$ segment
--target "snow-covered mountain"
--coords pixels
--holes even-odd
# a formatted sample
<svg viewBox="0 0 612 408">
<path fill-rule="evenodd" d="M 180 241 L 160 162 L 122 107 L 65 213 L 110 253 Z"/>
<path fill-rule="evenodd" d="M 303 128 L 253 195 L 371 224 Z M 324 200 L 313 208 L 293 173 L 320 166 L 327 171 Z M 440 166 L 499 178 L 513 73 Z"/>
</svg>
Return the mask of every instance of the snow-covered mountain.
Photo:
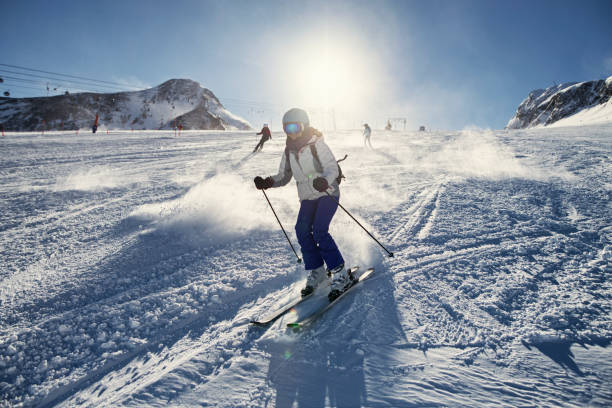
<svg viewBox="0 0 612 408">
<path fill-rule="evenodd" d="M 514 116 L 507 124 L 506 129 L 514 129 L 529 128 L 539 126 L 547 126 L 553 124 L 566 126 L 605 123 L 612 123 L 612 76 L 604 80 L 600 80 L 577 83 L 567 83 L 532 91 L 528 96 L 519 106 Z"/>
<path fill-rule="evenodd" d="M 100 129 L 173 129 L 176 121 L 176 125 L 182 125 L 183 129 L 240 130 L 248 130 L 252 128 L 247 121 L 226 110 L 214 94 L 194 81 L 186 79 L 171 79 L 156 87 L 142 91 L 105 94 L 89 93 L 32 98 L 0 98 L 0 123 L 6 131 L 67 130 L 91 128 L 98 113 Z"/>
</svg>

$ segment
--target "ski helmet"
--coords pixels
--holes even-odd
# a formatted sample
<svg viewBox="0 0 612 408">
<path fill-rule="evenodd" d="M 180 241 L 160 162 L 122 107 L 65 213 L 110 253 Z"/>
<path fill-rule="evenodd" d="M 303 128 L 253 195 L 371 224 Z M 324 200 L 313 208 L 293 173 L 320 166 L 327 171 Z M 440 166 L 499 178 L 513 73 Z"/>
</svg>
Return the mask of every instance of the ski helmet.
<svg viewBox="0 0 612 408">
<path fill-rule="evenodd" d="M 301 123 L 305 126 L 309 126 L 309 118 L 307 113 L 305 110 L 297 108 L 292 108 L 284 114 L 282 121 L 283 125 L 287 123 Z"/>
</svg>

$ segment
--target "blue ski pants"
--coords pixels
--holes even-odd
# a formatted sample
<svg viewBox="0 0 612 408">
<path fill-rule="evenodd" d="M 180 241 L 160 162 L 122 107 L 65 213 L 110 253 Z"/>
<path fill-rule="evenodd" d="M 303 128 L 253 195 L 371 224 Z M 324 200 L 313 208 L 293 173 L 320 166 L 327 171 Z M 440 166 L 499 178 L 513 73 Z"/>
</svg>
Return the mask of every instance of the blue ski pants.
<svg viewBox="0 0 612 408">
<path fill-rule="evenodd" d="M 315 200 L 302 200 L 295 229 L 298 241 L 300 245 L 306 270 L 310 270 L 323 266 L 323 261 L 330 270 L 345 262 L 336 244 L 328 231 L 330 223 L 337 209 L 338 205 L 330 196 L 325 196 Z"/>
</svg>

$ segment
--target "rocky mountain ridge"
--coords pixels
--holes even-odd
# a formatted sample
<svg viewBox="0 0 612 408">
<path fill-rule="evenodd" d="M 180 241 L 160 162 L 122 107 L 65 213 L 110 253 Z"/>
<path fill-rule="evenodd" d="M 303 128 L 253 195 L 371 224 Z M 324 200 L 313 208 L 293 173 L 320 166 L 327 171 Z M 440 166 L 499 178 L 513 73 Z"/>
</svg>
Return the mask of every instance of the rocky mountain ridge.
<svg viewBox="0 0 612 408">
<path fill-rule="evenodd" d="M 559 121 L 590 109 L 601 109 L 603 105 L 609 104 L 612 97 L 612 76 L 606 79 L 575 83 L 567 83 L 553 86 L 546 89 L 540 89 L 530 92 L 528 96 L 519 106 L 514 116 L 508 123 L 505 129 L 516 129 L 529 128 L 537 126 L 547 126 Z"/>
<path fill-rule="evenodd" d="M 0 98 L 0 125 L 7 131 L 67 130 L 90 129 L 99 114 L 99 129 L 173 129 L 175 125 L 187 130 L 193 129 L 212 130 L 248 130 L 252 128 L 248 122 L 225 109 L 216 96 L 208 89 L 201 87 L 199 83 L 188 79 L 171 79 L 156 87 L 140 91 L 103 94 L 99 93 L 84 93 L 32 98 Z"/>
</svg>

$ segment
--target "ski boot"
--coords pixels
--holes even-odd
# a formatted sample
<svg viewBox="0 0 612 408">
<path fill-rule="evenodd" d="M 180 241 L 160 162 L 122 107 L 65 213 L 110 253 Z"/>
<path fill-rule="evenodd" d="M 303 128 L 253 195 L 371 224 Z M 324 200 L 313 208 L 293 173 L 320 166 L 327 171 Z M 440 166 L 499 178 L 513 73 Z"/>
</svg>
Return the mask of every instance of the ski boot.
<svg viewBox="0 0 612 408">
<path fill-rule="evenodd" d="M 348 270 L 344 266 L 344 264 L 342 264 L 328 272 L 331 274 L 331 289 L 328 295 L 328 298 L 331 303 L 333 301 L 338 297 L 350 286 L 353 279 L 349 274 Z"/>
<path fill-rule="evenodd" d="M 315 269 L 311 270 L 307 278 L 306 284 L 305 288 L 301 290 L 302 297 L 307 296 L 314 292 L 318 285 L 322 282 L 327 278 L 327 273 L 324 265 L 322 265 Z"/>
</svg>

